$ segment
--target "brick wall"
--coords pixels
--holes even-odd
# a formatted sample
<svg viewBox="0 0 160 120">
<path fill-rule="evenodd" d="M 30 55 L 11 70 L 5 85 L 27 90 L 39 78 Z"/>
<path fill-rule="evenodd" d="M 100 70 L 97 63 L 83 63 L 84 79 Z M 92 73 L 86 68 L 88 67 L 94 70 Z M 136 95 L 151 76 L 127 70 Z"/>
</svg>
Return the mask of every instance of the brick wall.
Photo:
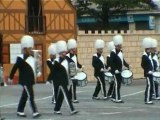
<svg viewBox="0 0 160 120">
<path fill-rule="evenodd" d="M 103 39 L 105 42 L 105 46 L 103 54 L 105 57 L 109 54 L 107 48 L 107 43 L 112 40 L 112 37 L 116 34 L 118 34 L 118 31 L 106 31 L 108 32 L 102 31 L 91 31 L 78 31 L 77 41 L 78 43 L 78 58 L 80 63 L 85 66 L 84 70 L 87 74 L 88 81 L 94 81 L 95 79 L 93 75 L 93 68 L 91 63 L 92 61 L 92 56 L 96 51 L 96 49 L 94 47 L 94 43 L 96 39 Z M 143 71 L 140 65 L 141 63 L 141 57 L 144 50 L 141 45 L 142 39 L 147 36 L 153 37 L 154 38 L 158 40 L 159 45 L 160 47 L 160 34 L 155 32 L 156 31 L 119 31 L 119 35 L 120 34 L 124 37 L 123 50 L 125 60 L 131 65 L 132 65 L 132 70 L 134 79 L 143 78 Z"/>
</svg>

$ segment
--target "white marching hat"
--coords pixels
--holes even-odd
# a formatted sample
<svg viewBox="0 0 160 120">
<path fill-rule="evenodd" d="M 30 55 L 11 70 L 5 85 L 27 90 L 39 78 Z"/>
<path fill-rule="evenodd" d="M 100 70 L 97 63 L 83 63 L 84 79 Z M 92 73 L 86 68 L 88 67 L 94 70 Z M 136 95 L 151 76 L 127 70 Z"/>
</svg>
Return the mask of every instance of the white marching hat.
<svg viewBox="0 0 160 120">
<path fill-rule="evenodd" d="M 156 39 L 152 38 L 152 47 L 155 48 L 158 46 L 158 43 Z"/>
<path fill-rule="evenodd" d="M 145 48 L 151 48 L 152 46 L 152 38 L 150 37 L 145 37 L 142 41 L 142 46 Z"/>
<path fill-rule="evenodd" d="M 109 51 L 112 51 L 115 47 L 114 42 L 112 41 L 108 43 L 107 47 Z"/>
<path fill-rule="evenodd" d="M 56 55 L 57 53 L 56 47 L 56 43 L 51 43 L 51 44 L 48 48 L 48 54 L 51 55 Z"/>
<path fill-rule="evenodd" d="M 114 45 L 118 45 L 123 43 L 123 37 L 120 35 L 117 35 L 113 36 L 113 39 Z"/>
<path fill-rule="evenodd" d="M 61 41 L 58 41 L 56 45 L 57 49 L 57 53 L 61 53 L 62 52 L 67 51 L 67 45 L 65 41 L 63 40 L 59 40 Z"/>
<path fill-rule="evenodd" d="M 96 49 L 100 48 L 104 48 L 104 41 L 101 39 L 97 39 L 95 42 L 95 47 Z"/>
<path fill-rule="evenodd" d="M 24 35 L 21 39 L 21 46 L 22 50 L 24 48 L 31 48 L 29 47 L 33 48 L 34 46 L 34 41 L 33 37 L 32 37 L 28 35 Z"/>
<path fill-rule="evenodd" d="M 77 43 L 75 39 L 69 39 L 67 43 L 68 50 L 69 49 L 77 48 Z"/>
</svg>

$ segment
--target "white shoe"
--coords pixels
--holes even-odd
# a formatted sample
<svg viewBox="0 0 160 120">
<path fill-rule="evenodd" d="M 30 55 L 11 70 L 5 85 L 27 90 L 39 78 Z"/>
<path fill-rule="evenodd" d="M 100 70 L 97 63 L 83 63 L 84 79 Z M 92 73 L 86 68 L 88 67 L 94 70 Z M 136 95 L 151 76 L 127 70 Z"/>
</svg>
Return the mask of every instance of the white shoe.
<svg viewBox="0 0 160 120">
<path fill-rule="evenodd" d="M 71 111 L 71 115 L 73 115 L 78 113 L 78 111 L 74 110 L 75 111 Z"/>
<path fill-rule="evenodd" d="M 149 102 L 145 102 L 145 104 L 153 104 L 153 102 L 151 101 L 147 101 Z"/>
<path fill-rule="evenodd" d="M 37 111 L 36 113 L 33 113 L 33 118 L 36 118 L 41 116 L 41 113 L 40 115 Z"/>
<path fill-rule="evenodd" d="M 79 101 L 77 100 L 73 100 L 73 103 L 79 103 Z"/>
<path fill-rule="evenodd" d="M 101 99 L 106 100 L 108 99 L 108 97 L 104 97 Z"/>
<path fill-rule="evenodd" d="M 101 99 L 98 97 L 93 96 L 92 99 L 99 100 Z"/>
<path fill-rule="evenodd" d="M 160 100 L 160 97 L 155 97 L 157 98 L 153 98 L 156 100 Z"/>
<path fill-rule="evenodd" d="M 17 112 L 17 116 L 24 117 L 26 117 L 26 114 L 23 112 Z"/>
<path fill-rule="evenodd" d="M 62 114 L 61 111 L 54 111 L 54 114 Z"/>
</svg>

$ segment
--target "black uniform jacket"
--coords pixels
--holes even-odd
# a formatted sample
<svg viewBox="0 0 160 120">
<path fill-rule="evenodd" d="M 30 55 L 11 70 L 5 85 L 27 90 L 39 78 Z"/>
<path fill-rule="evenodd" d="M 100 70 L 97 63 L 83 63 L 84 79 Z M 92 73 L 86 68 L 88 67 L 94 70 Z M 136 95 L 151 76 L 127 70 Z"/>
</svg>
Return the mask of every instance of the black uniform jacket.
<svg viewBox="0 0 160 120">
<path fill-rule="evenodd" d="M 67 72 L 64 66 L 60 64 L 62 63 L 59 62 L 57 61 L 56 60 L 52 66 L 51 71 L 51 78 L 56 86 L 62 85 L 63 86 L 64 85 L 65 86 L 69 84 L 68 80 L 69 80 Z M 67 57 L 65 58 L 69 64 L 69 62 L 74 62 L 69 58 Z M 60 59 L 59 60 L 60 62 Z"/>
<path fill-rule="evenodd" d="M 10 74 L 9 78 L 12 80 L 16 71 L 17 71 L 18 68 L 19 72 L 19 84 L 24 85 L 31 85 L 35 84 L 35 79 L 33 70 L 31 66 L 25 61 L 27 58 L 25 60 L 23 57 L 19 57 L 18 55 L 16 62 L 13 67 Z M 30 57 L 32 57 L 31 55 Z"/>
<path fill-rule="evenodd" d="M 93 54 L 92 61 L 92 65 L 94 68 L 94 75 L 95 77 L 100 75 L 104 75 L 104 72 L 99 71 L 103 68 L 103 69 L 106 68 L 106 67 L 102 61 L 101 62 L 100 57 L 104 57 L 103 56 L 99 54 L 95 54 L 94 56 Z"/>
<path fill-rule="evenodd" d="M 144 52 L 143 56 L 142 54 L 141 67 L 143 68 L 144 72 L 144 77 L 147 77 L 148 72 L 153 70 L 152 62 L 151 61 L 148 54 Z"/>
<path fill-rule="evenodd" d="M 118 70 L 120 73 L 122 70 L 122 66 L 123 68 L 122 62 L 120 57 L 118 56 L 119 52 L 123 52 L 120 50 L 121 51 L 117 51 L 115 48 L 115 51 L 111 51 L 110 55 L 110 59 L 111 65 L 110 63 L 111 67 L 111 73 L 114 74 L 115 74 L 115 70 Z M 123 60 L 124 67 L 125 66 L 129 68 L 129 63 L 128 65 L 124 59 Z"/>
</svg>

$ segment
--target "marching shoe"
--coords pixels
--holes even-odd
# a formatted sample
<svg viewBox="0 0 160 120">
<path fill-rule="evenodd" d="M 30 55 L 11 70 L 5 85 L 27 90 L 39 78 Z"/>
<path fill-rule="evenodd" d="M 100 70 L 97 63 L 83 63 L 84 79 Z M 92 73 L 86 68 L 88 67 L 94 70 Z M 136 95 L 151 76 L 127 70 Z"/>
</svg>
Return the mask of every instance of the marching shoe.
<svg viewBox="0 0 160 120">
<path fill-rule="evenodd" d="M 108 97 L 104 97 L 101 99 L 106 100 L 108 99 Z"/>
<path fill-rule="evenodd" d="M 79 103 L 79 101 L 77 100 L 73 100 L 73 103 Z"/>
<path fill-rule="evenodd" d="M 93 96 L 92 99 L 99 100 L 101 99 L 98 97 Z"/>
<path fill-rule="evenodd" d="M 153 102 L 151 101 L 147 102 L 144 103 L 146 104 L 153 104 Z"/>
<path fill-rule="evenodd" d="M 122 100 L 115 100 L 115 103 L 124 103 L 124 101 Z"/>
<path fill-rule="evenodd" d="M 117 101 L 113 98 L 111 98 L 111 101 L 113 102 Z"/>
<path fill-rule="evenodd" d="M 75 111 L 71 111 L 71 115 L 73 115 L 78 113 L 78 111 L 74 110 Z"/>
<path fill-rule="evenodd" d="M 17 116 L 24 117 L 26 117 L 26 114 L 23 112 L 17 112 Z"/>
<path fill-rule="evenodd" d="M 33 118 L 37 118 L 41 116 L 41 114 L 37 112 L 36 112 L 34 113 L 33 114 Z"/>
<path fill-rule="evenodd" d="M 54 111 L 54 114 L 61 115 L 62 114 L 61 111 Z"/>
<path fill-rule="evenodd" d="M 155 100 L 160 100 L 160 97 L 155 97 L 157 98 L 152 98 Z"/>
</svg>

